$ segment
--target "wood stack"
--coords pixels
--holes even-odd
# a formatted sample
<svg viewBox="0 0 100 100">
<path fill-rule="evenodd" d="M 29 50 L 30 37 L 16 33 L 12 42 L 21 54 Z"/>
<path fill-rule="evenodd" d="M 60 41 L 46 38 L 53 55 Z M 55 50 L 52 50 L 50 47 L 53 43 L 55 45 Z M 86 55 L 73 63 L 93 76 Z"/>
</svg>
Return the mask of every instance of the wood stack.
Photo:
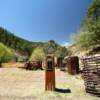
<svg viewBox="0 0 100 100">
<path fill-rule="evenodd" d="M 83 67 L 83 74 L 82 74 L 85 84 L 86 92 L 89 93 L 93 94 L 100 97 L 100 56 L 95 56 L 97 57 L 90 57 L 84 58 L 82 59 Z"/>
</svg>

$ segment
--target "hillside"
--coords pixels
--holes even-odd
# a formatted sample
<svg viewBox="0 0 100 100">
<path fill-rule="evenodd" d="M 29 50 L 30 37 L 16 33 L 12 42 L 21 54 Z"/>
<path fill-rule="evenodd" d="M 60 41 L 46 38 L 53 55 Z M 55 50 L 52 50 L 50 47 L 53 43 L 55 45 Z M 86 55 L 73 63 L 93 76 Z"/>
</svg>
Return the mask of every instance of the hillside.
<svg viewBox="0 0 100 100">
<path fill-rule="evenodd" d="M 5 29 L 1 27 L 0 28 L 0 42 L 7 46 L 7 47 L 11 48 L 16 52 L 21 55 L 28 56 L 30 56 L 31 55 L 33 50 L 38 47 L 40 48 L 44 48 L 42 49 L 44 50 L 46 54 L 51 53 L 55 53 L 57 51 L 58 53 L 58 49 L 62 51 L 66 51 L 64 52 L 66 56 L 67 52 L 66 54 L 67 50 L 65 47 L 62 47 L 58 44 L 54 42 L 56 41 L 51 40 L 47 42 L 33 42 L 26 40 L 14 35 L 14 33 L 12 33 Z"/>
<path fill-rule="evenodd" d="M 16 36 L 12 33 L 1 27 L 0 28 L 0 42 L 1 42 L 5 45 L 13 49 L 17 52 L 20 52 L 21 54 L 30 55 L 31 49 L 32 49 L 32 45 L 33 43 L 23 39 Z"/>
<path fill-rule="evenodd" d="M 73 45 L 70 47 L 69 48 L 75 56 L 75 54 L 80 55 L 87 55 L 100 54 L 100 0 L 93 0 L 93 1 L 90 6 L 89 6 L 85 16 L 84 15 L 84 20 L 83 20 L 81 25 L 80 30 L 76 35 L 75 33 L 74 40 L 74 45 Z"/>
</svg>

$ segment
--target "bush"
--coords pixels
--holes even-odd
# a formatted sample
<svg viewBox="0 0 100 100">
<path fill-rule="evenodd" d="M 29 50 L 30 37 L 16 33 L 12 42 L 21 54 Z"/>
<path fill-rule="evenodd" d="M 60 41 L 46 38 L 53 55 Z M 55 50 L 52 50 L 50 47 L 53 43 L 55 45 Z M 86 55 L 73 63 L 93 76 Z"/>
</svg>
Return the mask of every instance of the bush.
<svg viewBox="0 0 100 100">
<path fill-rule="evenodd" d="M 7 62 L 12 60 L 14 56 L 14 54 L 13 50 L 12 50 L 5 46 L 1 43 L 0 44 L 0 63 L 5 62 Z"/>
<path fill-rule="evenodd" d="M 95 43 L 93 39 L 94 38 L 92 34 L 93 33 L 85 32 L 80 32 L 79 34 L 74 37 L 75 41 L 75 42 L 79 48 L 80 49 L 86 49 L 86 50 L 90 48 L 94 45 L 95 45 Z"/>
<path fill-rule="evenodd" d="M 69 53 L 66 47 L 61 47 L 57 48 L 57 49 L 55 53 L 55 56 L 58 57 L 64 57 L 68 55 Z"/>
<path fill-rule="evenodd" d="M 42 48 L 36 48 L 35 51 L 34 49 L 30 59 L 31 61 L 36 60 L 38 60 L 43 61 L 45 58 L 45 54 Z"/>
<path fill-rule="evenodd" d="M 80 32 L 76 37 L 75 35 L 76 40 L 76 44 L 82 49 L 87 49 L 88 50 L 96 46 L 96 45 L 100 45 L 100 0 L 93 0 L 93 2 L 89 7 L 85 17 L 82 23 L 81 30 L 82 28 L 83 32 Z"/>
</svg>

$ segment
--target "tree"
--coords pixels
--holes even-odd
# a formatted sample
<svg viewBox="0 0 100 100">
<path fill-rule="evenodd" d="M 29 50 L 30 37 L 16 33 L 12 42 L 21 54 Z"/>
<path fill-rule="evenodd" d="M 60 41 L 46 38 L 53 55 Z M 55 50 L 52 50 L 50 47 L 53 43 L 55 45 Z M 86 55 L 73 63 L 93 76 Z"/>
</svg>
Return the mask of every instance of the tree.
<svg viewBox="0 0 100 100">
<path fill-rule="evenodd" d="M 51 40 L 47 42 L 44 46 L 44 48 L 43 48 L 45 53 L 48 54 L 54 54 L 58 46 L 57 42 L 56 44 L 54 40 Z"/>
<path fill-rule="evenodd" d="M 31 61 L 36 60 L 38 60 L 43 61 L 45 58 L 45 54 L 42 48 L 36 48 L 35 51 L 34 49 L 30 59 Z"/>
<path fill-rule="evenodd" d="M 100 0 L 94 0 L 92 4 L 90 6 L 88 10 L 84 21 L 82 25 L 83 30 L 87 31 L 90 35 L 91 32 L 91 41 L 94 41 L 94 45 L 99 44 L 100 44 Z"/>
<path fill-rule="evenodd" d="M 76 44 L 78 44 L 78 45 L 81 49 L 85 48 L 83 49 L 89 49 L 94 47 L 92 46 L 100 45 L 100 0 L 94 0 L 93 2 L 88 9 L 88 11 L 87 12 L 84 20 L 81 27 L 82 29 L 83 30 L 79 33 L 80 34 L 76 36 Z"/>
<path fill-rule="evenodd" d="M 32 52 L 32 45 L 34 45 L 34 43 L 23 39 L 16 36 L 12 33 L 1 27 L 0 28 L 0 42 L 1 42 L 7 46 L 13 49 L 18 52 L 19 52 L 23 55 L 25 55 L 30 56 L 30 55 Z"/>
<path fill-rule="evenodd" d="M 14 33 L 12 33 L 1 27 L 0 28 L 0 42 L 1 42 L 8 47 L 14 49 L 15 51 L 16 52 L 17 52 L 22 55 L 26 56 L 30 58 L 31 55 L 33 50 L 34 49 L 38 47 L 39 48 L 43 48 L 43 49 L 46 55 L 47 54 L 54 54 L 59 46 L 60 48 L 61 46 L 57 44 L 54 40 L 50 40 L 47 42 L 34 42 L 28 41 L 19 37 L 15 36 Z"/>
<path fill-rule="evenodd" d="M 14 56 L 14 54 L 12 50 L 5 46 L 1 43 L 0 44 L 0 64 L 4 62 L 7 62 L 12 60 Z"/>
<path fill-rule="evenodd" d="M 88 10 L 86 14 L 84 21 L 83 21 L 82 26 L 86 30 L 90 31 L 90 32 L 96 31 L 96 29 L 95 28 L 98 26 L 99 23 L 99 26 L 100 26 L 100 0 L 94 0 L 93 3 L 90 5 L 90 7 L 88 8 Z M 99 21 L 99 22 L 98 21 Z M 100 27 L 99 28 L 100 28 Z"/>
<path fill-rule="evenodd" d="M 63 47 L 60 47 L 56 50 L 55 55 L 57 57 L 64 57 L 68 55 L 68 53 L 67 48 Z"/>
<path fill-rule="evenodd" d="M 84 32 L 80 32 L 79 34 L 74 37 L 74 39 L 79 49 L 84 50 L 90 49 L 91 47 L 92 45 L 93 47 L 94 41 L 92 36 L 90 36 L 94 33 Z"/>
</svg>

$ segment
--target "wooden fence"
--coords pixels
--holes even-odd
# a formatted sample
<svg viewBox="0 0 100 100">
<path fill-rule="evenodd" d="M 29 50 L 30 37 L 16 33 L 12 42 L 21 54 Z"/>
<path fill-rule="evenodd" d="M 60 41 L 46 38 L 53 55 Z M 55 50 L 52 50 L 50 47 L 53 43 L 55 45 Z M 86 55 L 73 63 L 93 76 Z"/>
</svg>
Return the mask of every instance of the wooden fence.
<svg viewBox="0 0 100 100">
<path fill-rule="evenodd" d="M 100 56 L 96 56 L 94 57 L 90 57 L 82 58 L 81 61 L 82 59 L 83 68 L 82 75 L 84 80 L 86 92 L 93 94 L 100 97 Z"/>
</svg>

